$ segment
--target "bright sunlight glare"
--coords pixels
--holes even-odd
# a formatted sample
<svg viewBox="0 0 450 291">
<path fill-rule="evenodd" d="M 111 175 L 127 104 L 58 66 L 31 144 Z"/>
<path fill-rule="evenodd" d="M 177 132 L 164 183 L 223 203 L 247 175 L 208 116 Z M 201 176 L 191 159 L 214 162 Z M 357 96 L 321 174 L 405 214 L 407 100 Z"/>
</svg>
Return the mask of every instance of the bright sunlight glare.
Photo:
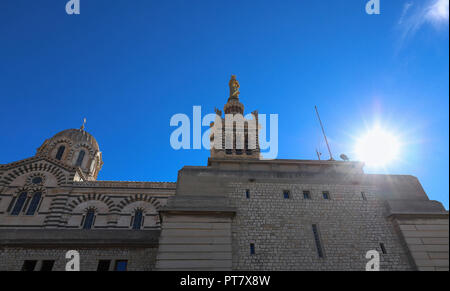
<svg viewBox="0 0 450 291">
<path fill-rule="evenodd" d="M 358 160 L 365 162 L 366 165 L 370 167 L 382 167 L 387 165 L 398 157 L 399 152 L 400 148 L 400 144 L 397 138 L 393 134 L 378 127 L 376 127 L 371 130 L 365 135 L 358 139 L 356 144 L 355 151 Z"/>
</svg>

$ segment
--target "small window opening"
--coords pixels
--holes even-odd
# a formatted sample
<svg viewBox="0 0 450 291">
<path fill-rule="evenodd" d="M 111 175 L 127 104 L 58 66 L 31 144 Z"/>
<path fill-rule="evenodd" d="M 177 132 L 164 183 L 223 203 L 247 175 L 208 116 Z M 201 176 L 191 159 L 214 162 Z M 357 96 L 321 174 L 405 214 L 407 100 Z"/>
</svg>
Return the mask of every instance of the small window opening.
<svg viewBox="0 0 450 291">
<path fill-rule="evenodd" d="M 380 243 L 380 247 L 382 251 L 383 254 L 387 254 L 387 253 L 384 243 Z"/>
<path fill-rule="evenodd" d="M 304 199 L 311 199 L 311 196 L 309 191 L 303 191 L 303 195 Z"/>
<path fill-rule="evenodd" d="M 42 265 L 40 271 L 52 271 L 55 261 L 53 260 L 44 260 L 42 263 Z"/>
<path fill-rule="evenodd" d="M 22 267 L 21 271 L 34 271 L 37 263 L 37 260 L 25 260 Z"/>
<path fill-rule="evenodd" d="M 364 201 L 367 201 L 367 198 L 365 192 L 361 192 L 361 196 Z"/>
<path fill-rule="evenodd" d="M 109 260 L 99 260 L 98 267 L 97 266 L 97 271 L 102 272 L 109 271 L 111 261 Z"/>
<path fill-rule="evenodd" d="M 312 226 L 313 232 L 314 237 L 317 250 L 317 251 L 319 258 L 323 258 L 323 252 L 322 245 L 321 243 L 317 225 L 313 224 Z"/>
</svg>

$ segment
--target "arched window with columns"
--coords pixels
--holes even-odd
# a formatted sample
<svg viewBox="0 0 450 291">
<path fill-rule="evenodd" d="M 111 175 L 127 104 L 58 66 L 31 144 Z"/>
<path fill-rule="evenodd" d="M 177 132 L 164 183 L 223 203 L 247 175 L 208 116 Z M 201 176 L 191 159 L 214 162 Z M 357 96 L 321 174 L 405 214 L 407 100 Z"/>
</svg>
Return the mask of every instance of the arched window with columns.
<svg viewBox="0 0 450 291">
<path fill-rule="evenodd" d="M 38 208 L 39 204 L 41 200 L 42 194 L 42 192 L 36 192 L 34 193 L 29 206 L 27 210 L 26 215 L 34 215 Z"/>
<path fill-rule="evenodd" d="M 11 212 L 11 215 L 16 216 L 18 216 L 23 208 L 26 200 L 27 198 L 27 192 L 21 192 L 17 197 L 13 208 Z"/>
</svg>

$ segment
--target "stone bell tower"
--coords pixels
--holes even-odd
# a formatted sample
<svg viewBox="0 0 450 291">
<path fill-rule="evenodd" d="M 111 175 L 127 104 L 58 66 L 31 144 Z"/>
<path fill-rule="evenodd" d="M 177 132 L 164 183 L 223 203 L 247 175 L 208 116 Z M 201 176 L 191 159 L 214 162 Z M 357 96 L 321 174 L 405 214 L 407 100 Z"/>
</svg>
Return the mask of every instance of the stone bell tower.
<svg viewBox="0 0 450 291">
<path fill-rule="evenodd" d="M 256 111 L 244 117 L 244 106 L 239 99 L 239 90 L 240 86 L 235 75 L 232 75 L 229 83 L 230 95 L 227 102 L 224 107 L 225 116 L 222 118 L 222 111 L 216 108 L 216 118 L 215 122 L 211 123 L 211 135 L 210 139 L 211 145 L 211 158 L 228 159 L 260 159 L 259 134 L 258 112 Z"/>
</svg>

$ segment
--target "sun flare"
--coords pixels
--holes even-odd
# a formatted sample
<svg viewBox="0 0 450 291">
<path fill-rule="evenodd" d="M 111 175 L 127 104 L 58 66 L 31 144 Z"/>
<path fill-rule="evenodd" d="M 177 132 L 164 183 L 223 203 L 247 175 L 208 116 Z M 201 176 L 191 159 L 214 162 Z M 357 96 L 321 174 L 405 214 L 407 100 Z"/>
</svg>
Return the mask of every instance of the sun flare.
<svg viewBox="0 0 450 291">
<path fill-rule="evenodd" d="M 379 127 L 375 127 L 363 136 L 357 140 L 355 151 L 358 160 L 365 162 L 366 165 L 370 167 L 382 167 L 387 165 L 391 162 L 398 158 L 399 153 L 400 149 L 400 143 L 395 135 Z"/>
</svg>

